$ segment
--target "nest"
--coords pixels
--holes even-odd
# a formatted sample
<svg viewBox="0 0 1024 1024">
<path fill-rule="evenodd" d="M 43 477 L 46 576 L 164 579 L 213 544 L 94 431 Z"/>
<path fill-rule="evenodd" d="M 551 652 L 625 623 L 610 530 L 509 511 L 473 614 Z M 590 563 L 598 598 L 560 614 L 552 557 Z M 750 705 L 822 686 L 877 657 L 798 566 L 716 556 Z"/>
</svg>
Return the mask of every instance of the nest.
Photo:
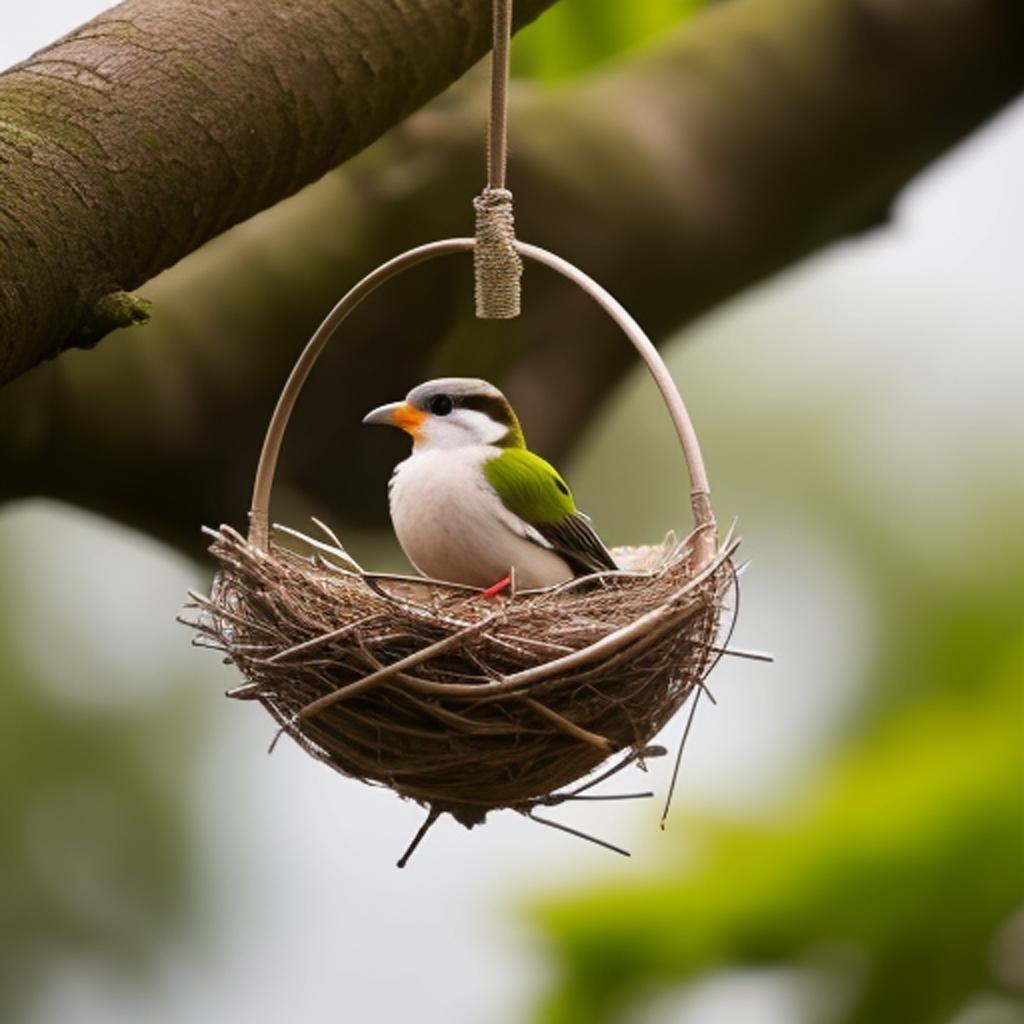
<svg viewBox="0 0 1024 1024">
<path fill-rule="evenodd" d="M 429 808 L 428 824 L 445 811 L 469 828 L 482 822 L 490 811 L 508 807 L 524 813 L 574 796 L 566 789 L 618 754 L 621 767 L 650 755 L 650 743 L 702 681 L 722 652 L 717 643 L 724 595 L 735 577 L 730 543 L 704 568 L 696 568 L 694 536 L 647 548 L 618 549 L 616 556 L 629 570 L 584 577 L 551 589 L 488 599 L 477 590 L 441 582 L 361 572 L 337 542 L 329 546 L 306 538 L 324 554 L 301 555 L 273 540 L 265 551 L 228 527 L 220 527 L 210 549 L 220 566 L 209 598 L 192 595 L 201 613 L 194 625 L 205 644 L 220 649 L 247 679 L 228 696 L 259 702 L 305 751 L 347 776 L 388 788 Z"/>
</svg>

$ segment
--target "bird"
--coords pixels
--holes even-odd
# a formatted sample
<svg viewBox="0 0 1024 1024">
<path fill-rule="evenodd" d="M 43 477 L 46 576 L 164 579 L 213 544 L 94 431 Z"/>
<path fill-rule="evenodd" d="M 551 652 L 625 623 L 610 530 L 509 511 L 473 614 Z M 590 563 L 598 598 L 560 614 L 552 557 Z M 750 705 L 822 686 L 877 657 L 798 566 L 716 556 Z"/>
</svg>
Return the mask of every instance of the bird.
<svg viewBox="0 0 1024 1024">
<path fill-rule="evenodd" d="M 402 401 L 376 407 L 364 417 L 363 423 L 396 426 L 412 436 L 412 454 L 396 466 L 389 483 L 389 510 L 397 538 L 409 561 L 425 576 L 485 590 L 488 597 L 513 584 L 516 590 L 551 587 L 577 577 L 618 568 L 587 516 L 578 510 L 569 487 L 554 467 L 527 448 L 522 428 L 510 403 L 495 386 L 479 378 L 450 377 L 430 380 L 413 388 Z"/>
</svg>

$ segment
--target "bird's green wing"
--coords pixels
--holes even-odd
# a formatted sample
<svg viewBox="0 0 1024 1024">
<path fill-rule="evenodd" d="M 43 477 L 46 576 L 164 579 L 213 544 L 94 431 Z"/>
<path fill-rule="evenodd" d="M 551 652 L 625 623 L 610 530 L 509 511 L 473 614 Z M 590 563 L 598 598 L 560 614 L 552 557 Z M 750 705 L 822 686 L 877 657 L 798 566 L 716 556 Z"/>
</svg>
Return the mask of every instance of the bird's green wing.
<svg viewBox="0 0 1024 1024">
<path fill-rule="evenodd" d="M 566 559 L 577 575 L 617 568 L 616 563 L 594 530 L 588 517 L 577 510 L 569 488 L 557 471 L 543 459 L 526 449 L 513 448 L 505 450 L 484 464 L 484 475 L 507 509 L 538 534 L 543 541 Z"/>
</svg>

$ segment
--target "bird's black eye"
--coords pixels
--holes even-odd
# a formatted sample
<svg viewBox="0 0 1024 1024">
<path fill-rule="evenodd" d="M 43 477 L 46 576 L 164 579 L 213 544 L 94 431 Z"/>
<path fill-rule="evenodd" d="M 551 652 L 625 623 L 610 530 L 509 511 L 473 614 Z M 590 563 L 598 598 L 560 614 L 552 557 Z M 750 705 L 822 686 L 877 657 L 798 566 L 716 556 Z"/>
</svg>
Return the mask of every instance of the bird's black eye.
<svg viewBox="0 0 1024 1024">
<path fill-rule="evenodd" d="M 446 416 L 452 412 L 454 407 L 454 403 L 451 397 L 445 394 L 441 394 L 433 397 L 429 403 L 429 410 L 433 415 L 440 416 Z"/>
</svg>

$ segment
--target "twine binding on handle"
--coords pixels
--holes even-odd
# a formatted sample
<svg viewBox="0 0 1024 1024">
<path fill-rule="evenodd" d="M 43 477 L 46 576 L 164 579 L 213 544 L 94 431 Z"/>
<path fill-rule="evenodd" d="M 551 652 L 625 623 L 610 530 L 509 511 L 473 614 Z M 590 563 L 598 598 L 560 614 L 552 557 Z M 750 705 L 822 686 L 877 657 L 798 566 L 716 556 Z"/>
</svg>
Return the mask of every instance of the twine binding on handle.
<svg viewBox="0 0 1024 1024">
<path fill-rule="evenodd" d="M 508 189 L 487 187 L 473 202 L 476 213 L 476 244 L 474 250 L 475 296 L 476 317 L 484 319 L 508 319 L 518 317 L 520 310 L 522 260 L 516 248 L 512 194 Z"/>
</svg>

